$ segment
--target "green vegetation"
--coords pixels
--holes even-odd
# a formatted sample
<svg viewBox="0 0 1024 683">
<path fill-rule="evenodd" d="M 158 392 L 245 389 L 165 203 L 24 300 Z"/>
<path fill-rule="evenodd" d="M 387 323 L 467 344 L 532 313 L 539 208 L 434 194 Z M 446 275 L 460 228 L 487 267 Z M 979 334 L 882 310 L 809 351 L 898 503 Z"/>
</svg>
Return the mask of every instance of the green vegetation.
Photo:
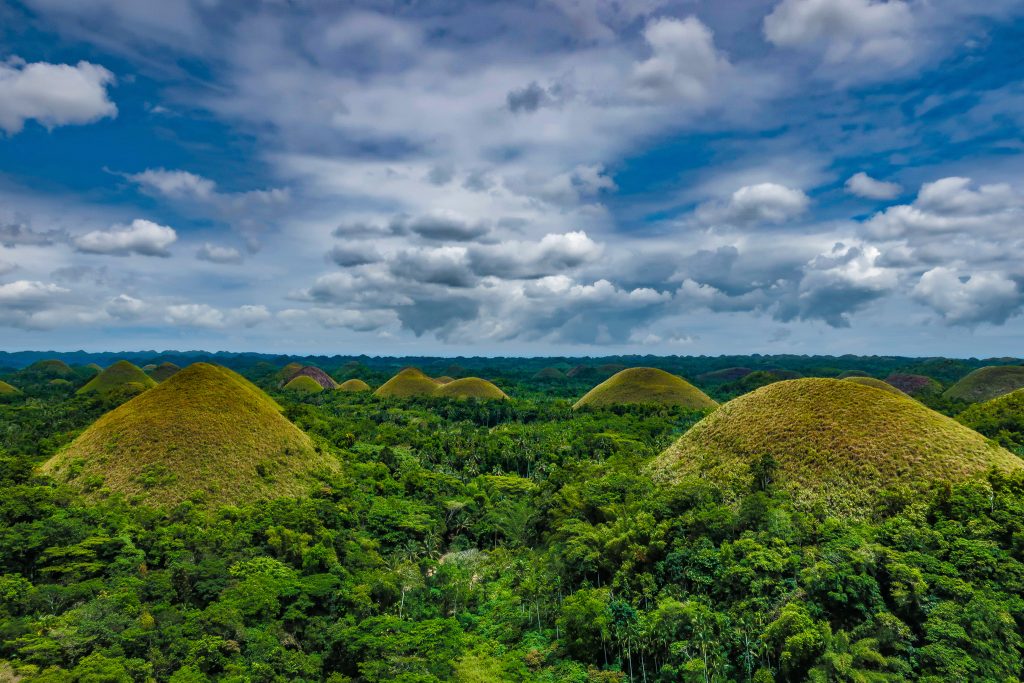
<svg viewBox="0 0 1024 683">
<path fill-rule="evenodd" d="M 370 391 L 371 389 L 370 385 L 360 379 L 354 378 L 341 383 L 337 388 L 339 391 L 346 392 L 359 392 Z"/>
<path fill-rule="evenodd" d="M 152 369 L 148 374 L 154 380 L 159 383 L 165 381 L 182 369 L 179 366 L 170 362 L 164 362 Z"/>
<path fill-rule="evenodd" d="M 434 395 L 440 397 L 464 399 L 471 398 L 486 400 L 505 400 L 509 398 L 501 389 L 489 381 L 474 377 L 468 377 L 442 384 L 435 389 Z"/>
<path fill-rule="evenodd" d="M 717 403 L 701 391 L 681 378 L 655 368 L 630 368 L 619 372 L 607 380 L 595 387 L 574 404 L 574 409 L 586 407 L 599 407 L 624 404 L 653 403 L 664 405 L 673 405 L 693 409 L 708 409 L 716 407 Z"/>
<path fill-rule="evenodd" d="M 533 375 L 533 379 L 540 380 L 563 381 L 566 379 L 566 375 L 560 369 L 552 367 L 548 367 L 542 369 Z"/>
<path fill-rule="evenodd" d="M 304 366 L 302 363 L 292 362 L 284 366 L 278 373 L 278 377 L 282 385 L 292 379 L 298 372 L 302 370 Z"/>
<path fill-rule="evenodd" d="M 61 360 L 52 359 L 54 360 L 42 360 L 35 363 L 26 368 L 25 372 L 51 378 L 62 378 L 69 379 L 75 377 L 75 372 L 68 364 Z"/>
<path fill-rule="evenodd" d="M 764 468 L 771 466 L 773 478 L 803 504 L 825 504 L 832 509 L 860 512 L 872 509 L 877 492 L 894 484 L 915 487 L 979 476 L 994 468 L 1013 470 L 1024 467 L 1019 459 L 963 425 L 912 400 L 864 386 L 848 380 L 806 379 L 776 383 L 728 402 L 699 423 L 659 458 L 656 468 L 661 478 L 677 481 L 686 476 L 701 476 L 737 494 L 750 489 Z"/>
<path fill-rule="evenodd" d="M 435 381 L 416 368 L 405 368 L 378 388 L 374 393 L 375 396 L 383 398 L 406 398 L 416 396 L 427 396 L 432 395 L 438 386 Z"/>
<path fill-rule="evenodd" d="M 973 404 L 957 416 L 957 420 L 1020 455 L 1024 457 L 1024 388 L 981 403 Z"/>
<path fill-rule="evenodd" d="M 17 388 L 6 382 L 0 380 L 0 395 L 15 395 L 21 393 Z"/>
<path fill-rule="evenodd" d="M 285 385 L 284 390 L 302 393 L 318 393 L 324 390 L 323 386 L 313 378 L 309 376 L 300 374 L 296 376 Z"/>
<path fill-rule="evenodd" d="M 872 387 L 901 396 L 908 396 L 904 392 L 890 384 L 881 380 L 871 377 L 855 375 L 851 375 L 843 378 L 843 381 L 847 381 L 866 386 Z"/>
<path fill-rule="evenodd" d="M 944 394 L 945 398 L 961 400 L 972 403 L 987 401 L 1024 387 L 1024 366 L 991 366 L 978 369 L 972 372 L 948 389 Z"/>
<path fill-rule="evenodd" d="M 68 447 L 46 462 L 43 470 L 88 497 L 101 498 L 115 493 L 138 498 L 149 504 L 175 504 L 197 495 L 206 503 L 236 503 L 304 492 L 314 471 L 332 469 L 331 460 L 314 449 L 312 441 L 281 414 L 279 406 L 251 383 L 227 369 L 198 362 L 100 418 Z"/>
<path fill-rule="evenodd" d="M 121 393 L 125 395 L 133 395 L 156 386 L 157 382 L 143 372 L 140 368 L 125 360 L 120 360 L 103 370 L 77 392 L 83 394 L 92 392 L 106 395 L 116 393 Z"/>
<path fill-rule="evenodd" d="M 896 388 L 905 393 L 916 398 L 926 398 L 936 396 L 942 392 L 942 385 L 933 378 L 921 375 L 901 373 L 893 373 L 888 376 L 885 381 Z"/>
</svg>

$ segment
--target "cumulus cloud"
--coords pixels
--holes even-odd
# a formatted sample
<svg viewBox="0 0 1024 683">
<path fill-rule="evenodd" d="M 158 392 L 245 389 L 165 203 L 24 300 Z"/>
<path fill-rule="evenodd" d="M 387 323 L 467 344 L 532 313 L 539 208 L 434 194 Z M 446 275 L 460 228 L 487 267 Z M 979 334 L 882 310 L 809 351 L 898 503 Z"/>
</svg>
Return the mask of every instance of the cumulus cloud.
<svg viewBox="0 0 1024 683">
<path fill-rule="evenodd" d="M 372 244 L 356 243 L 348 243 L 334 246 L 328 253 L 328 260 L 341 267 L 351 267 L 376 263 L 382 260 L 381 256 Z"/>
<path fill-rule="evenodd" d="M 397 233 L 410 232 L 429 240 L 442 241 L 473 241 L 485 236 L 490 230 L 490 226 L 482 221 L 471 220 L 453 211 L 438 210 L 432 213 L 414 217 L 402 216 L 395 217 L 392 221 L 391 226 L 392 230 Z"/>
<path fill-rule="evenodd" d="M 121 294 L 108 301 L 105 307 L 105 311 L 112 317 L 124 320 L 135 320 L 142 316 L 148 311 L 148 307 L 146 303 L 140 299 L 125 294 Z"/>
<path fill-rule="evenodd" d="M 507 278 L 535 278 L 562 273 L 595 261 L 603 254 L 603 246 L 593 241 L 583 230 L 561 234 L 547 234 L 537 243 L 513 241 L 492 245 L 482 245 L 471 248 L 468 253 L 470 266 L 477 275 Z"/>
<path fill-rule="evenodd" d="M 459 288 L 472 286 L 476 281 L 469 267 L 466 248 L 457 246 L 444 246 L 439 248 L 419 247 L 406 249 L 401 251 L 389 261 L 390 272 L 396 277 L 420 283 L 443 285 Z"/>
<path fill-rule="evenodd" d="M 849 178 L 845 184 L 845 190 L 849 193 L 864 198 L 880 200 L 886 200 L 896 198 L 902 191 L 902 186 L 894 182 L 887 182 L 875 179 L 863 172 L 858 172 Z"/>
<path fill-rule="evenodd" d="M 1002 273 L 993 272 L 962 275 L 952 267 L 939 266 L 925 272 L 915 286 L 912 293 L 916 300 L 934 310 L 943 322 L 950 325 L 974 326 L 981 323 L 1002 324 L 1010 317 L 1019 313 L 1022 303 L 1022 293 L 1020 284 Z"/>
<path fill-rule="evenodd" d="M 57 64 L 43 62 L 29 63 L 16 58 L 0 64 L 0 128 L 10 135 L 20 132 L 27 120 L 35 120 L 47 128 L 77 124 L 88 124 L 107 117 L 116 117 L 118 109 L 108 96 L 107 87 L 115 82 L 115 76 L 103 67 L 82 61 L 75 65 Z"/>
<path fill-rule="evenodd" d="M 709 100 L 716 82 L 725 77 L 732 68 L 727 58 L 716 48 L 711 30 L 698 19 L 692 16 L 681 20 L 669 18 L 654 20 L 645 27 L 644 36 L 651 50 L 651 57 L 635 66 L 633 76 L 634 82 L 639 91 L 649 97 L 679 100 L 693 104 L 704 104 Z"/>
<path fill-rule="evenodd" d="M 763 21 L 764 36 L 776 46 L 814 50 L 820 53 L 825 65 L 860 64 L 882 68 L 901 67 L 910 62 L 915 54 L 914 32 L 915 21 L 909 4 L 900 0 L 783 0 Z M 836 69 L 833 74 L 842 78 L 849 78 L 851 73 Z"/>
<path fill-rule="evenodd" d="M 51 231 L 39 231 L 32 229 L 29 225 L 19 222 L 0 223 L 0 245 L 9 248 L 20 246 L 48 246 L 65 237 L 64 233 L 55 230 Z"/>
<path fill-rule="evenodd" d="M 149 256 L 166 257 L 170 256 L 168 249 L 178 238 L 175 229 L 143 219 L 137 219 L 127 226 L 116 226 L 109 229 L 92 231 L 73 238 L 73 244 L 77 250 L 84 253 L 123 256 L 134 254 Z"/>
<path fill-rule="evenodd" d="M 709 202 L 698 208 L 697 215 L 698 220 L 706 224 L 721 223 L 737 226 L 747 226 L 763 223 L 781 223 L 804 214 L 811 202 L 803 191 L 774 183 L 761 183 L 742 187 L 734 192 L 726 202 Z"/>
<path fill-rule="evenodd" d="M 266 307 L 261 305 L 255 306 L 249 305 L 223 311 L 207 304 L 177 304 L 167 306 L 165 312 L 165 321 L 174 325 L 205 328 L 252 327 L 271 319 L 272 315 Z"/>
<path fill-rule="evenodd" d="M 63 295 L 68 294 L 69 290 L 54 284 L 37 281 L 18 280 L 4 284 L 0 284 L 0 307 L 15 309 L 32 309 L 51 301 Z"/>
<path fill-rule="evenodd" d="M 125 176 L 149 192 L 176 199 L 197 199 L 206 200 L 213 196 L 216 190 L 216 184 L 208 179 L 186 171 L 157 168 Z"/>
<path fill-rule="evenodd" d="M 196 254 L 196 258 L 200 260 L 223 264 L 237 264 L 243 262 L 243 257 L 241 253 L 238 249 L 231 247 L 217 245 L 207 242 L 200 247 Z"/>
</svg>

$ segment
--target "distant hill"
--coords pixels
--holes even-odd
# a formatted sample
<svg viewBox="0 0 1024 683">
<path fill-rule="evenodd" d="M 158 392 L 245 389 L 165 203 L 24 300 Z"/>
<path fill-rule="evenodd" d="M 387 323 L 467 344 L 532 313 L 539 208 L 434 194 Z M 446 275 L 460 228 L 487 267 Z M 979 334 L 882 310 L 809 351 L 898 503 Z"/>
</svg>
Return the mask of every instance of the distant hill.
<svg viewBox="0 0 1024 683">
<path fill-rule="evenodd" d="M 301 393 L 318 393 L 324 391 L 324 387 L 312 377 L 300 374 L 291 379 L 284 387 L 285 390 Z"/>
<path fill-rule="evenodd" d="M 61 378 L 68 379 L 73 378 L 77 375 L 68 364 L 61 360 L 50 359 L 38 361 L 26 368 L 24 372 L 30 373 L 49 378 Z"/>
<path fill-rule="evenodd" d="M 291 381 L 301 376 L 309 377 L 316 382 L 323 389 L 328 389 L 333 390 L 338 386 L 336 381 L 325 371 L 315 366 L 304 366 L 292 375 Z"/>
<path fill-rule="evenodd" d="M 977 433 L 907 397 L 873 389 L 848 380 L 804 379 L 774 383 L 728 402 L 698 423 L 655 461 L 655 476 L 671 481 L 695 475 L 718 483 L 733 495 L 742 495 L 756 486 L 754 479 L 759 470 L 775 471 L 770 478 L 804 504 L 818 502 L 838 511 L 863 512 L 871 507 L 875 492 L 894 485 L 925 486 L 933 482 L 957 481 L 984 474 L 992 467 L 1009 470 L 1024 468 L 1023 461 Z"/>
<path fill-rule="evenodd" d="M 157 385 L 156 381 L 144 373 L 142 369 L 125 360 L 120 360 L 103 370 L 79 390 L 79 394 L 97 393 L 103 395 L 108 395 L 116 392 L 139 393 Z"/>
<path fill-rule="evenodd" d="M 339 385 L 337 389 L 343 392 L 358 392 L 371 391 L 371 386 L 362 380 L 353 378 L 346 381 Z"/>
<path fill-rule="evenodd" d="M 730 382 L 739 380 L 754 372 L 751 368 L 743 367 L 730 367 L 700 374 L 696 378 L 702 382 Z"/>
<path fill-rule="evenodd" d="M 438 385 L 435 381 L 416 368 L 405 368 L 378 388 L 374 393 L 375 396 L 401 398 L 415 396 L 427 396 L 433 394 Z"/>
<path fill-rule="evenodd" d="M 673 405 L 696 409 L 714 408 L 717 403 L 701 391 L 681 378 L 656 368 L 631 368 L 619 372 L 592 389 L 573 406 L 575 410 L 584 407 L 600 407 L 618 404 L 643 403 L 658 403 L 666 405 Z"/>
<path fill-rule="evenodd" d="M 67 447 L 44 464 L 43 470 L 92 498 L 115 492 L 153 504 L 176 504 L 198 493 L 207 504 L 236 503 L 305 493 L 316 471 L 336 469 L 333 459 L 316 451 L 310 439 L 283 416 L 279 405 L 251 383 L 226 368 L 198 362 L 103 416 Z"/>
<path fill-rule="evenodd" d="M 938 395 L 942 390 L 942 385 L 933 378 L 921 375 L 901 373 L 893 373 L 888 376 L 885 381 L 908 395 L 915 397 L 926 397 Z"/>
<path fill-rule="evenodd" d="M 491 400 L 507 400 L 508 396 L 499 388 L 489 381 L 474 377 L 469 377 L 455 380 L 439 386 L 435 389 L 434 395 L 439 397 L 458 398 L 473 398 Z"/>
<path fill-rule="evenodd" d="M 971 402 L 983 402 L 1014 391 L 1024 388 L 1024 366 L 1014 366 L 988 366 L 973 371 L 948 389 L 943 395 L 947 398 L 956 399 Z"/>
<path fill-rule="evenodd" d="M 551 367 L 546 367 L 537 372 L 533 375 L 533 379 L 537 380 L 558 381 L 564 381 L 567 375 L 557 368 Z"/>
<path fill-rule="evenodd" d="M 843 378 L 843 381 L 847 381 L 883 390 L 901 396 L 908 396 L 904 392 L 892 385 L 884 381 L 871 377 L 855 375 L 851 375 Z"/>
<path fill-rule="evenodd" d="M 169 362 L 164 362 L 154 368 L 148 372 L 149 376 L 159 383 L 165 381 L 182 369 L 176 364 Z"/>
</svg>

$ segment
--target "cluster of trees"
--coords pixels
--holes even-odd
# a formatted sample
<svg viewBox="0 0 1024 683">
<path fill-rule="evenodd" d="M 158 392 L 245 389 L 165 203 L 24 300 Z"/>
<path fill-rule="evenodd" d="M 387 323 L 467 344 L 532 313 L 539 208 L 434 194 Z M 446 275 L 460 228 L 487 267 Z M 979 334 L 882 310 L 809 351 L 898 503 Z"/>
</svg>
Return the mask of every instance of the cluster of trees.
<svg viewBox="0 0 1024 683">
<path fill-rule="evenodd" d="M 246 681 L 538 682 L 1018 680 L 1024 673 L 1024 477 L 993 476 L 986 481 L 924 491 L 892 490 L 869 519 L 836 518 L 827 510 L 799 509 L 771 485 L 773 462 L 758 463 L 763 475 L 739 506 L 727 504 L 712 484 L 694 480 L 669 488 L 654 485 L 644 465 L 701 416 L 680 410 L 644 405 L 573 413 L 568 401 L 543 398 L 494 403 L 431 400 L 381 401 L 368 396 L 325 392 L 309 398 L 280 395 L 289 417 L 342 460 L 342 473 L 324 481 L 305 498 L 212 510 L 190 503 L 163 510 L 134 507 L 116 499 L 89 505 L 35 473 L 34 466 L 107 407 L 94 399 L 34 397 L 0 404 L 0 678 L 57 683 Z"/>
</svg>

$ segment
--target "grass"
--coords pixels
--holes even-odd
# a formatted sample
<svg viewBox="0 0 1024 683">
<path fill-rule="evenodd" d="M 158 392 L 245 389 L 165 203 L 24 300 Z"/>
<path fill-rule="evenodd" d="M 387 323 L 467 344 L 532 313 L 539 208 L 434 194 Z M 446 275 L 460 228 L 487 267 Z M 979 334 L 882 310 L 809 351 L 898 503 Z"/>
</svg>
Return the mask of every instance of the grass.
<svg viewBox="0 0 1024 683">
<path fill-rule="evenodd" d="M 328 373 L 317 367 L 313 366 L 305 366 L 291 376 L 293 380 L 301 376 L 309 377 L 319 384 L 322 389 L 334 389 L 338 387 L 337 383 Z"/>
<path fill-rule="evenodd" d="M 654 462 L 654 476 L 672 482 L 692 475 L 716 482 L 734 498 L 753 488 L 755 471 L 761 463 L 774 462 L 774 483 L 790 491 L 798 503 L 821 503 L 837 511 L 859 513 L 869 510 L 878 491 L 898 484 L 915 487 L 984 475 L 992 467 L 1008 470 L 1024 468 L 1021 460 L 981 435 L 911 399 L 844 380 L 816 378 L 778 382 L 730 401 L 695 425 Z"/>
<path fill-rule="evenodd" d="M 873 377 L 857 375 L 850 375 L 842 379 L 845 381 L 851 382 L 865 386 L 872 387 L 901 396 L 908 396 L 905 393 L 896 387 L 886 382 Z"/>
<path fill-rule="evenodd" d="M 436 382 L 418 369 L 409 367 L 402 370 L 375 391 L 374 395 L 378 397 L 393 397 L 397 398 L 432 395 L 438 386 Z"/>
<path fill-rule="evenodd" d="M 148 373 L 150 377 L 159 383 L 165 381 L 182 369 L 175 364 L 170 362 L 164 362 Z"/>
<path fill-rule="evenodd" d="M 566 379 L 566 374 L 557 368 L 552 367 L 548 367 L 539 371 L 533 375 L 533 379 L 540 380 L 550 380 L 561 381 Z"/>
<path fill-rule="evenodd" d="M 915 397 L 921 397 L 934 396 L 942 392 L 942 384 L 930 377 L 924 375 L 901 373 L 893 373 L 888 376 L 885 381 L 908 395 Z"/>
<path fill-rule="evenodd" d="M 310 439 L 283 416 L 279 405 L 251 383 L 226 368 L 198 362 L 175 374 L 172 378 L 104 415 L 66 448 L 45 463 L 42 470 L 95 499 L 115 492 L 151 504 L 175 504 L 196 496 L 206 504 L 230 504 L 306 493 L 317 472 L 337 469 L 333 459 L 315 449 Z"/>
<path fill-rule="evenodd" d="M 1019 454 L 1024 454 L 1024 388 L 984 402 L 973 404 L 956 417 L 958 421 L 986 436 L 995 440 Z"/>
<path fill-rule="evenodd" d="M 25 369 L 36 374 L 52 377 L 57 377 L 66 378 L 75 376 L 74 370 L 64 361 L 54 359 L 52 360 L 42 360 L 32 364 Z"/>
<path fill-rule="evenodd" d="M 156 386 L 157 382 L 143 372 L 140 368 L 125 360 L 120 360 L 102 371 L 79 390 L 78 394 L 95 393 L 106 395 L 118 391 L 130 391 L 137 393 Z"/>
<path fill-rule="evenodd" d="M 322 392 L 325 388 L 312 377 L 300 374 L 296 376 L 284 386 L 284 390 L 309 394 Z"/>
<path fill-rule="evenodd" d="M 0 395 L 12 395 L 21 394 L 20 390 L 4 381 L 0 380 Z"/>
<path fill-rule="evenodd" d="M 439 386 L 435 389 L 434 395 L 440 397 L 457 398 L 461 399 L 468 398 L 491 400 L 507 400 L 508 396 L 494 384 L 486 380 L 474 377 L 455 380 Z"/>
<path fill-rule="evenodd" d="M 353 378 L 344 382 L 337 387 L 337 391 L 350 392 L 359 392 L 370 391 L 371 389 L 370 385 L 360 379 Z"/>
<path fill-rule="evenodd" d="M 282 368 L 277 374 L 282 383 L 289 381 L 304 367 L 301 363 L 295 362 L 291 362 Z"/>
<path fill-rule="evenodd" d="M 957 399 L 973 403 L 987 401 L 1020 389 L 1024 387 L 1024 366 L 990 366 L 978 369 L 970 373 L 947 390 L 944 395 L 946 398 Z"/>
<path fill-rule="evenodd" d="M 577 409 L 587 406 L 598 407 L 619 404 L 652 403 L 681 406 L 696 409 L 714 408 L 717 404 L 714 400 L 683 379 L 662 370 L 654 368 L 630 368 L 616 374 L 595 387 L 582 397 L 572 408 Z"/>
<path fill-rule="evenodd" d="M 433 378 L 434 382 L 438 384 L 447 384 L 456 380 L 452 377 L 444 375 L 439 377 Z"/>
</svg>

